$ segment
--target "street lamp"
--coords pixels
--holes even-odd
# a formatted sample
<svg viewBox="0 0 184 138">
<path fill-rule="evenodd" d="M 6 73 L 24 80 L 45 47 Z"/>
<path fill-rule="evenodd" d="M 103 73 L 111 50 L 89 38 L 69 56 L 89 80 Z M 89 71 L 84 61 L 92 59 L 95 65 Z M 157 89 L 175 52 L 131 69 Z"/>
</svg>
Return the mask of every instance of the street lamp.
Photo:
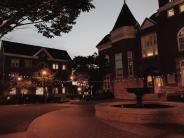
<svg viewBox="0 0 184 138">
<path fill-rule="evenodd" d="M 47 71 L 45 70 L 42 71 L 43 83 L 43 92 L 45 96 L 45 103 L 46 101 L 47 95 L 45 87 L 45 76 L 47 75 Z"/>
<path fill-rule="evenodd" d="M 21 102 L 23 99 L 23 104 L 25 104 L 24 91 L 21 90 L 22 85 L 21 87 L 19 86 L 20 87 L 19 90 L 21 94 L 22 97 L 21 100 L 22 98 Z M 20 76 L 17 77 L 17 82 L 21 82 L 22 81 L 22 77 Z"/>
<path fill-rule="evenodd" d="M 17 79 L 17 81 L 21 81 L 22 79 L 23 78 L 19 76 Z"/>
<path fill-rule="evenodd" d="M 42 71 L 42 76 L 43 76 L 47 75 L 47 71 L 45 70 Z"/>
</svg>

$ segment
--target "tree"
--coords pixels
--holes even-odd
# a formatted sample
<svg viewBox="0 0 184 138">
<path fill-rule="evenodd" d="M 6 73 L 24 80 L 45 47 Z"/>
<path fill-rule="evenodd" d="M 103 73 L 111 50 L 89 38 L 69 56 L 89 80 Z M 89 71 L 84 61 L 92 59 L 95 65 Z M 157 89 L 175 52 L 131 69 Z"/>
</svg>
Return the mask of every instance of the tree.
<svg viewBox="0 0 184 138">
<path fill-rule="evenodd" d="M 0 0 L 0 37 L 1 39 L 4 35 L 18 27 L 26 25 L 33 24 L 38 30 L 38 32 L 49 38 L 51 38 L 55 36 L 60 36 L 62 32 L 63 33 L 68 33 L 72 28 L 72 27 L 76 22 L 77 17 L 79 16 L 81 12 L 88 12 L 95 7 L 92 3 L 92 0 Z"/>
<path fill-rule="evenodd" d="M 73 68 L 75 79 L 78 82 L 87 82 L 87 85 L 90 87 L 88 88 L 93 88 L 93 91 L 96 91 L 100 89 L 100 82 L 102 82 L 103 72 L 104 67 L 105 67 L 107 62 L 105 58 L 101 56 L 100 56 L 95 53 L 96 54 L 94 54 L 90 56 L 84 57 L 82 56 L 78 56 L 73 59 Z"/>
</svg>

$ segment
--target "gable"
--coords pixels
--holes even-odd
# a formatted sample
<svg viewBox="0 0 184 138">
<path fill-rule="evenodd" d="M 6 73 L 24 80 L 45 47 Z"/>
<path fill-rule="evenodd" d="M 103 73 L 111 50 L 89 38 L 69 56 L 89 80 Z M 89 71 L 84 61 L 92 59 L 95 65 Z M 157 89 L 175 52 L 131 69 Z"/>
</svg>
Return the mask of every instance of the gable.
<svg viewBox="0 0 184 138">
<path fill-rule="evenodd" d="M 151 27 L 156 25 L 156 22 L 150 19 L 146 18 L 143 23 L 141 27 L 141 30 L 143 30 Z"/>
<path fill-rule="evenodd" d="M 34 56 L 37 56 L 41 58 L 52 58 L 52 57 L 49 53 L 45 48 L 41 48 L 37 53 L 36 52 Z"/>
</svg>

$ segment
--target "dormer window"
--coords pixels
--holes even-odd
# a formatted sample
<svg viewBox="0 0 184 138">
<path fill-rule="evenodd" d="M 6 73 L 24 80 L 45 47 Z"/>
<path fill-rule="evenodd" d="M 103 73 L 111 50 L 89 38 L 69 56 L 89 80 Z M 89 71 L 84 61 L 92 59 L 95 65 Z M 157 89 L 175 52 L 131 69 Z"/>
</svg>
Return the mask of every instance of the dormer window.
<svg viewBox="0 0 184 138">
<path fill-rule="evenodd" d="M 158 55 L 158 46 L 157 39 L 157 35 L 154 31 L 153 33 L 150 33 L 142 36 L 141 39 L 142 56 L 144 58 L 150 57 Z"/>
<path fill-rule="evenodd" d="M 170 8 L 167 12 L 167 16 L 170 17 L 174 16 L 175 15 L 173 7 L 171 10 Z"/>
<path fill-rule="evenodd" d="M 184 4 L 183 4 L 179 6 L 179 10 L 181 14 L 182 13 L 184 12 Z"/>
</svg>

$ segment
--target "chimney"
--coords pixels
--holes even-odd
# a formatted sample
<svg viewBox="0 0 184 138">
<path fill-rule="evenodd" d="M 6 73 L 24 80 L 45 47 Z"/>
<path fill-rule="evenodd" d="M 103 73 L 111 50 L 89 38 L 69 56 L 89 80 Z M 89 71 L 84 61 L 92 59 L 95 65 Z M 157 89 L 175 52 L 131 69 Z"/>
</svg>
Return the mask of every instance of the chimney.
<svg viewBox="0 0 184 138">
<path fill-rule="evenodd" d="M 159 4 L 159 8 L 170 2 L 170 0 L 158 0 Z"/>
</svg>

